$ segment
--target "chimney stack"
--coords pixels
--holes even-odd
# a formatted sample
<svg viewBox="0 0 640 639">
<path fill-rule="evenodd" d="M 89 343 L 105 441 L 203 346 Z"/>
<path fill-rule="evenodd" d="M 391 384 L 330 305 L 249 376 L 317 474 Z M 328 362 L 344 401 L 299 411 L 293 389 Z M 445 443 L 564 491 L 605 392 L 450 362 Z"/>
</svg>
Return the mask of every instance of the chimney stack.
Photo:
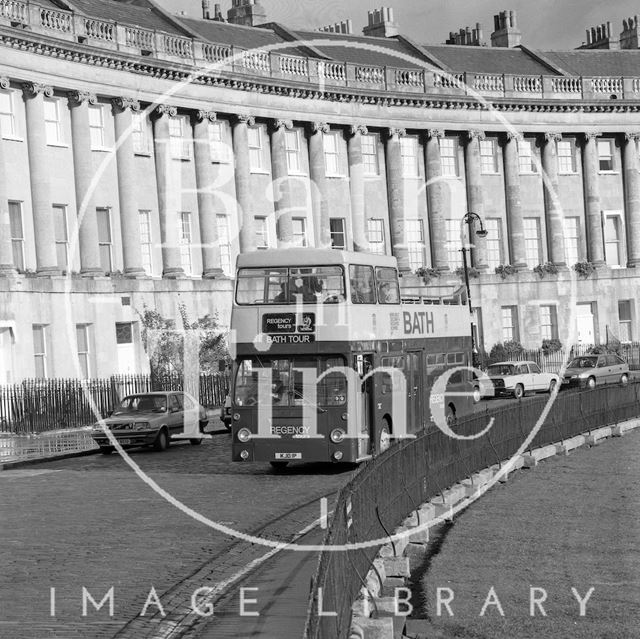
<svg viewBox="0 0 640 639">
<path fill-rule="evenodd" d="M 210 0 L 202 0 L 202 5 L 203 17 L 206 21 L 211 19 L 210 8 Z"/>
<path fill-rule="evenodd" d="M 368 24 L 363 29 L 364 36 L 382 37 L 387 38 L 397 36 L 399 33 L 398 25 L 394 20 L 393 8 L 383 7 L 381 9 L 368 12 Z"/>
<path fill-rule="evenodd" d="M 636 15 L 627 19 L 623 20 L 623 30 L 620 35 L 620 49 L 638 49 L 640 46 L 640 25 L 638 15 Z"/>
<path fill-rule="evenodd" d="M 499 47 L 512 48 L 521 44 L 521 31 L 517 28 L 516 11 L 501 11 L 499 14 L 494 16 L 494 31 L 491 35 L 491 43 L 492 47 Z"/>
<path fill-rule="evenodd" d="M 229 23 L 247 26 L 256 26 L 266 22 L 266 12 L 263 6 L 256 0 L 232 0 L 232 6 L 227 13 L 227 18 Z"/>
<path fill-rule="evenodd" d="M 626 43 L 633 34 L 627 32 L 626 28 L 621 34 L 619 38 L 612 35 L 612 25 L 610 21 L 587 29 L 586 34 L 587 39 L 586 43 L 577 48 L 582 49 L 617 49 L 621 48 L 621 43 L 624 39 Z M 626 21 L 623 21 L 623 28 L 624 28 Z"/>
<path fill-rule="evenodd" d="M 475 28 L 471 29 L 470 27 L 461 28 L 458 33 L 452 32 L 449 33 L 449 39 L 444 43 L 447 44 L 463 45 L 474 46 L 484 46 L 483 37 L 483 31 L 480 23 L 476 23 Z"/>
</svg>

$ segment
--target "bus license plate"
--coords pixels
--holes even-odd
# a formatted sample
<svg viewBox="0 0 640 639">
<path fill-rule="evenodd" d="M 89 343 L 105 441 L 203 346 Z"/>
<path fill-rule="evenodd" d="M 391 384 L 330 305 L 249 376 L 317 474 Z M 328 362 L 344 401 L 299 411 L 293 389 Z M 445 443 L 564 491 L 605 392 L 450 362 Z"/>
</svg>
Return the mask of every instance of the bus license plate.
<svg viewBox="0 0 640 639">
<path fill-rule="evenodd" d="M 121 444 L 119 445 L 129 445 L 133 442 L 132 441 L 131 439 L 121 439 L 116 441 Z"/>
<path fill-rule="evenodd" d="M 275 459 L 278 460 L 283 460 L 302 459 L 302 453 L 296 452 L 286 452 L 282 453 L 275 453 Z"/>
</svg>

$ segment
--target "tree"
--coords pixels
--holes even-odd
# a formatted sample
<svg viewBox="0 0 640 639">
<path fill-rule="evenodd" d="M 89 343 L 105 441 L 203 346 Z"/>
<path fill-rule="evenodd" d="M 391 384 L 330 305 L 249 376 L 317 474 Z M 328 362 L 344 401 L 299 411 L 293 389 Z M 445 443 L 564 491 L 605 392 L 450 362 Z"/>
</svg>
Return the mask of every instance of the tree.
<svg viewBox="0 0 640 639">
<path fill-rule="evenodd" d="M 190 321 L 185 305 L 179 302 L 178 307 L 181 327 L 177 327 L 175 320 L 163 317 L 159 311 L 143 306 L 143 312 L 139 314 L 142 326 L 142 342 L 149 359 L 152 374 L 184 373 L 185 341 L 189 335 L 197 340 L 200 372 L 218 372 L 218 361 L 229 359 L 225 335 L 220 329 L 217 313 L 213 315 L 208 314 L 194 321 Z"/>
</svg>

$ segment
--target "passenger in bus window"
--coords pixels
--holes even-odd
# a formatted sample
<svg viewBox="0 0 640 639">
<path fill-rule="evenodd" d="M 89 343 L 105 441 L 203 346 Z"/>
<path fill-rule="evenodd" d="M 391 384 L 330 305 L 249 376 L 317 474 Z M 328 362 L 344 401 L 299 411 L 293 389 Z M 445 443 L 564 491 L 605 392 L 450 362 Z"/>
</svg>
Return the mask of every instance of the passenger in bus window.
<svg viewBox="0 0 640 639">
<path fill-rule="evenodd" d="M 386 304 L 399 303 L 397 287 L 392 286 L 391 282 L 383 281 L 378 284 L 378 299 L 379 303 Z"/>
<path fill-rule="evenodd" d="M 275 296 L 274 300 L 274 303 L 287 303 L 286 286 L 285 281 L 280 284 L 281 291 Z"/>
<path fill-rule="evenodd" d="M 297 296 L 301 296 L 303 302 L 314 302 L 317 300 L 315 291 L 313 290 L 312 285 L 308 278 L 304 278 L 299 276 L 292 279 L 290 286 L 290 301 L 296 301 L 300 298 Z"/>
</svg>

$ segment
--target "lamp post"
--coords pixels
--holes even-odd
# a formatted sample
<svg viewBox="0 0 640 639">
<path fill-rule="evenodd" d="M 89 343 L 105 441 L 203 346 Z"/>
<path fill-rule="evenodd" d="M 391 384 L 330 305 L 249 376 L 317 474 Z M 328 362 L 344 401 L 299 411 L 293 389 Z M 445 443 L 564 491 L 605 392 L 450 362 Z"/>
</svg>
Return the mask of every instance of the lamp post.
<svg viewBox="0 0 640 639">
<path fill-rule="evenodd" d="M 473 362 L 473 366 L 477 365 L 477 359 L 478 351 L 475 337 L 473 312 L 471 302 L 470 286 L 469 279 L 467 253 L 473 245 L 471 241 L 472 235 L 472 227 L 474 220 L 478 221 L 480 228 L 475 231 L 476 235 L 483 238 L 487 236 L 488 232 L 484 227 L 481 217 L 476 213 L 469 211 L 462 217 L 460 229 L 462 248 L 463 267 L 467 297 L 467 302 L 469 309 L 471 321 L 471 338 Z M 465 222 L 468 226 L 468 244 L 465 243 L 465 237 L 464 228 Z"/>
</svg>

